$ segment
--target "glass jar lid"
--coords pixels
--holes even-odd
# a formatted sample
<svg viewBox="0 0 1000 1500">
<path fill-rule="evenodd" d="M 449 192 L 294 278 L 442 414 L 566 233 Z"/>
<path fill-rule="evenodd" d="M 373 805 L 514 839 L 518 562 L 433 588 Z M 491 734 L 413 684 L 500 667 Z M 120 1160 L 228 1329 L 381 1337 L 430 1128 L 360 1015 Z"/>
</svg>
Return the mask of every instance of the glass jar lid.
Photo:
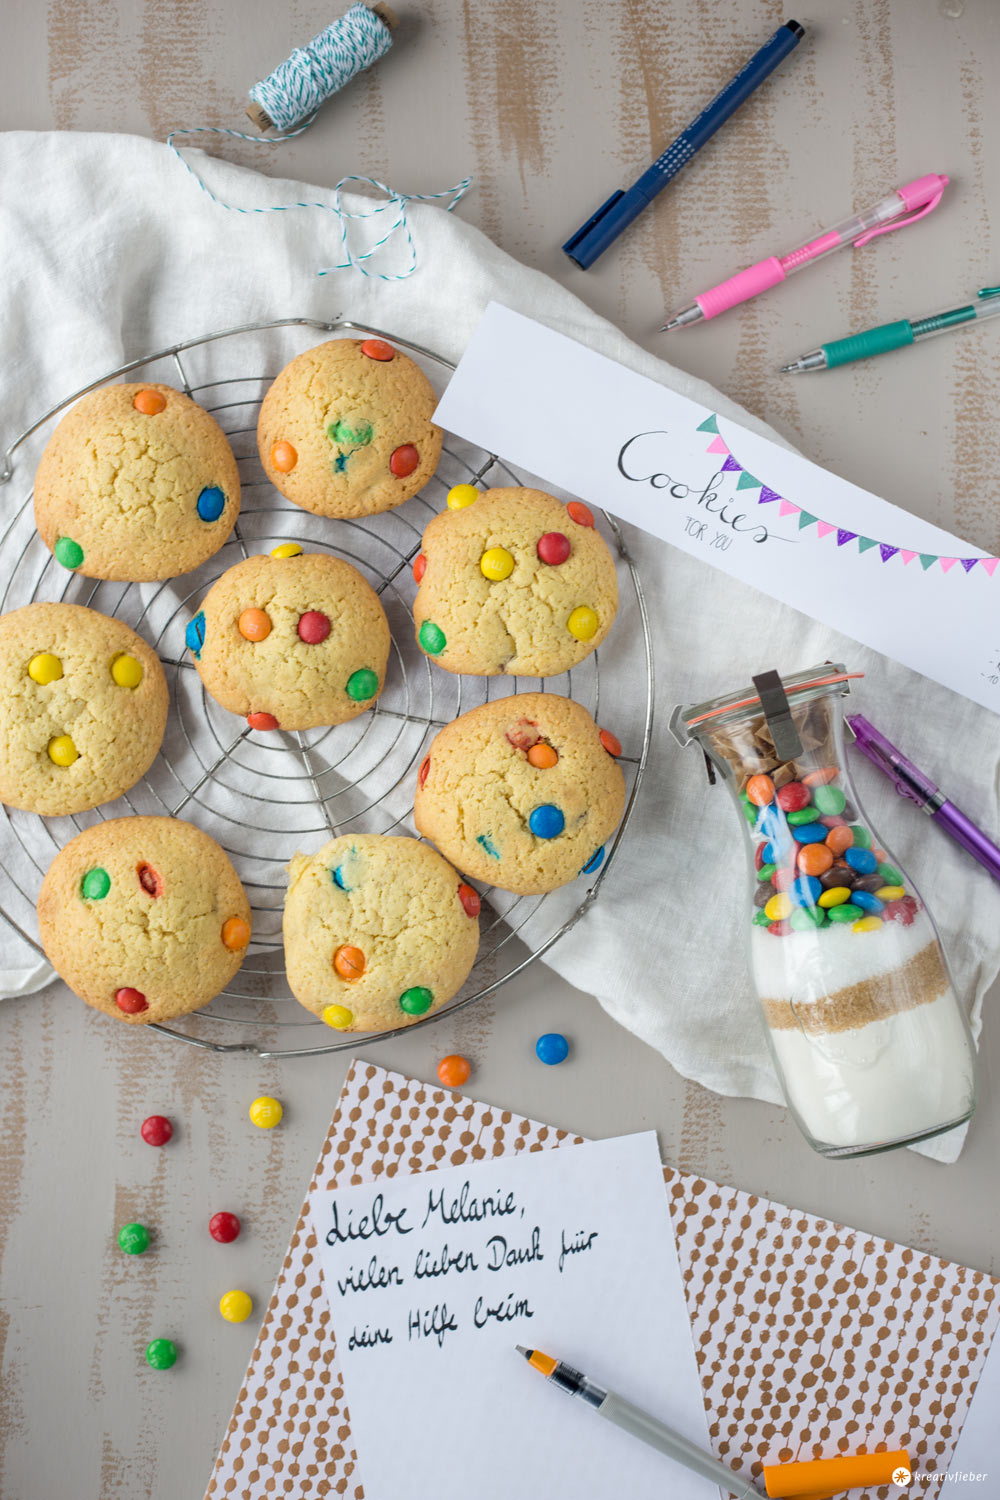
<svg viewBox="0 0 1000 1500">
<path fill-rule="evenodd" d="M 702 725 L 713 727 L 737 724 L 761 714 L 761 700 L 756 688 L 750 685 L 740 690 L 692 705 L 677 705 L 672 712 L 669 724 L 670 733 L 681 746 L 687 746 L 699 737 Z M 836 691 L 842 696 L 850 692 L 848 681 L 862 677 L 864 673 L 848 673 L 843 664 L 824 662 L 814 667 L 780 678 L 787 697 L 796 704 L 803 704 Z"/>
</svg>

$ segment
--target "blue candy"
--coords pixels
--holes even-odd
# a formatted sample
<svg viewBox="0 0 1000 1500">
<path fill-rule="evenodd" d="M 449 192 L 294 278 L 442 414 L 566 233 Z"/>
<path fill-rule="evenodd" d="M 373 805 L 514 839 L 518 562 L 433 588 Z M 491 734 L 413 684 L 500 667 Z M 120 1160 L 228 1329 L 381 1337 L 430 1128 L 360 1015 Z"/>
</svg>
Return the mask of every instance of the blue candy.
<svg viewBox="0 0 1000 1500">
<path fill-rule="evenodd" d="M 480 834 L 477 838 L 477 842 L 484 850 L 488 856 L 497 859 L 501 858 L 499 852 L 488 836 Z"/>
<path fill-rule="evenodd" d="M 824 842 L 829 831 L 823 824 L 817 822 L 804 824 L 792 827 L 790 831 L 795 841 L 800 844 L 806 844 Z"/>
<path fill-rule="evenodd" d="M 780 866 L 784 864 L 794 848 L 793 844 L 789 841 L 775 839 L 764 846 L 762 863 Z"/>
<path fill-rule="evenodd" d="M 185 644 L 194 656 L 199 660 L 205 637 L 205 616 L 203 611 L 199 611 L 197 615 L 190 621 L 185 630 Z"/>
<path fill-rule="evenodd" d="M 874 854 L 869 850 L 857 847 L 853 847 L 846 850 L 844 858 L 851 868 L 860 874 L 867 875 L 875 872 L 878 862 Z"/>
<path fill-rule="evenodd" d="M 528 821 L 530 830 L 537 837 L 548 840 L 558 836 L 563 832 L 565 825 L 564 815 L 558 807 L 552 804 L 541 804 L 531 811 Z"/>
<path fill-rule="evenodd" d="M 872 893 L 852 889 L 850 900 L 852 904 L 871 914 L 877 914 L 883 911 L 884 903 Z"/>
<path fill-rule="evenodd" d="M 334 884 L 339 888 L 345 891 L 349 891 L 349 887 L 345 884 L 342 867 L 336 867 L 331 873 Z"/>
<path fill-rule="evenodd" d="M 580 873 L 591 873 L 597 870 L 601 865 L 605 856 L 605 847 L 601 846 L 591 857 L 589 861 L 583 866 Z"/>
<path fill-rule="evenodd" d="M 795 904 L 801 906 L 815 906 L 823 889 L 821 882 L 814 876 L 800 876 L 794 880 L 789 888 L 789 895 Z"/>
<path fill-rule="evenodd" d="M 219 519 L 225 507 L 225 497 L 223 492 L 220 488 L 213 486 L 204 488 L 199 495 L 196 506 L 198 515 L 204 522 L 213 522 Z"/>
<path fill-rule="evenodd" d="M 783 813 L 776 804 L 772 803 L 761 809 L 755 824 L 755 831 L 759 834 L 772 838 L 780 834 L 786 827 L 786 821 Z"/>
<path fill-rule="evenodd" d="M 548 1033 L 539 1037 L 536 1043 L 535 1050 L 540 1061 L 547 1065 L 556 1065 L 563 1062 L 568 1055 L 569 1045 L 565 1036 L 559 1033 Z"/>
</svg>

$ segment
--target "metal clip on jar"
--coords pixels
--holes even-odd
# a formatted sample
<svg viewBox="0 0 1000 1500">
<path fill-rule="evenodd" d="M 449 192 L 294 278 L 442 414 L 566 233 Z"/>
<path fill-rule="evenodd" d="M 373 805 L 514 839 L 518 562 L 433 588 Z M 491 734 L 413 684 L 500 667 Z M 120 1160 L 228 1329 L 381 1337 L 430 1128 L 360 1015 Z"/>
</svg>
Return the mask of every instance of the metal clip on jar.
<svg viewBox="0 0 1000 1500">
<path fill-rule="evenodd" d="M 850 690 L 843 665 L 827 664 L 784 678 L 766 672 L 743 691 L 673 711 L 670 730 L 681 745 L 698 744 L 731 791 L 745 836 L 750 880 L 742 915 L 749 935 L 751 973 L 761 1002 L 770 1047 L 790 1109 L 813 1148 L 827 1156 L 851 1156 L 896 1148 L 949 1130 L 970 1117 L 975 1105 L 974 1049 L 932 919 L 908 875 L 883 843 L 862 811 L 844 756 L 842 699 Z"/>
</svg>

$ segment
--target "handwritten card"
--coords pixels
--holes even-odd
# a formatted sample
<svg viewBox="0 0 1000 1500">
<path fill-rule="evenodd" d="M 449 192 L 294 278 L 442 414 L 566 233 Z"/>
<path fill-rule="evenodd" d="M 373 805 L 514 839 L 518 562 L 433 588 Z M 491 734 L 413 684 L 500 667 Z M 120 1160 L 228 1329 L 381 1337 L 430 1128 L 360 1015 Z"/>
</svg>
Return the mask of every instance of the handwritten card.
<svg viewBox="0 0 1000 1500">
<path fill-rule="evenodd" d="M 490 304 L 434 415 L 443 427 L 633 524 L 995 711 L 1000 711 L 1000 559 L 978 551 L 947 532 L 859 488 L 658 383 L 497 304 Z"/>
<path fill-rule="evenodd" d="M 597 1500 L 619 1493 L 622 1474 L 627 1474 L 630 1500 L 716 1500 L 715 1487 L 629 1437 L 544 1381 L 515 1350 L 517 1344 L 550 1352 L 651 1411 L 708 1450 L 706 1420 L 655 1134 L 650 1132 L 554 1152 L 537 1152 L 314 1194 L 311 1211 L 366 1500 L 505 1500 L 524 1492 Z"/>
</svg>

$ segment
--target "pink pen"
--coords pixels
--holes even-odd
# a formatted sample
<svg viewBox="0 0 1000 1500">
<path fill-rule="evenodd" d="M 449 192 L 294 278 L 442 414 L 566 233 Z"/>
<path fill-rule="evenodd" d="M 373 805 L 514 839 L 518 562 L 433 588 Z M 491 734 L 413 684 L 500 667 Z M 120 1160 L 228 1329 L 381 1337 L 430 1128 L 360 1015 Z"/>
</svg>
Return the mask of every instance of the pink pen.
<svg viewBox="0 0 1000 1500">
<path fill-rule="evenodd" d="M 784 281 L 788 275 L 848 245 L 860 247 L 877 236 L 916 222 L 937 207 L 949 179 L 945 174 L 927 174 L 895 190 L 869 211 L 850 217 L 784 256 L 771 256 L 740 272 L 707 291 L 697 295 L 693 302 L 676 313 L 660 330 L 668 331 L 714 317 Z"/>
</svg>

